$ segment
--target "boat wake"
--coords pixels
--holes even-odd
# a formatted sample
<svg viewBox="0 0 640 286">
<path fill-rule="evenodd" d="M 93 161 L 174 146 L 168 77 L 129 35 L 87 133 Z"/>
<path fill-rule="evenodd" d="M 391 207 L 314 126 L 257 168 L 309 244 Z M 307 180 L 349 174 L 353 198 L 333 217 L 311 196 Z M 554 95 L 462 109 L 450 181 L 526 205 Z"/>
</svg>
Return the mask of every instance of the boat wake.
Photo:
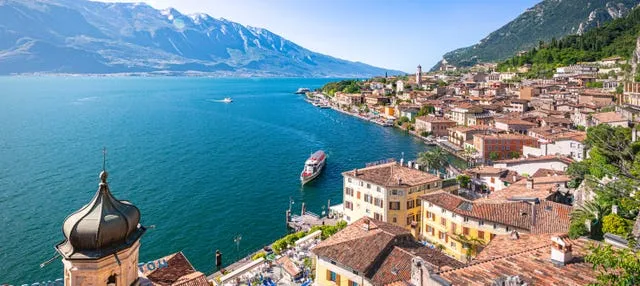
<svg viewBox="0 0 640 286">
<path fill-rule="evenodd" d="M 232 101 L 229 99 L 207 99 L 206 101 L 210 102 L 219 103 L 228 103 Z"/>
</svg>

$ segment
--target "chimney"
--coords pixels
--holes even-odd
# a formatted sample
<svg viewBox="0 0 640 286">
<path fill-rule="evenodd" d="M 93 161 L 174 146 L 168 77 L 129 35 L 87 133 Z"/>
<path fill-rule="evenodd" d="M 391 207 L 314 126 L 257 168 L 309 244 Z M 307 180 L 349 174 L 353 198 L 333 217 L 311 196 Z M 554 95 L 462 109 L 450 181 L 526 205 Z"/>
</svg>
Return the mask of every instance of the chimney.
<svg viewBox="0 0 640 286">
<path fill-rule="evenodd" d="M 356 167 L 354 170 L 354 174 L 357 178 L 358 174 L 358 170 Z"/>
<path fill-rule="evenodd" d="M 529 177 L 527 179 L 526 185 L 526 189 L 532 190 L 533 188 L 534 190 L 534 182 L 533 178 Z"/>
<path fill-rule="evenodd" d="M 430 276 L 429 271 L 424 260 L 420 256 L 415 256 L 411 261 L 411 278 L 410 276 L 411 285 L 421 286 L 426 284 L 430 280 Z"/>
<path fill-rule="evenodd" d="M 517 175 L 513 175 L 513 179 L 512 177 L 514 184 L 517 180 Z"/>
<path fill-rule="evenodd" d="M 362 227 L 365 231 L 369 231 L 370 229 L 370 220 L 367 218 L 366 217 L 363 221 L 363 223 Z"/>
<path fill-rule="evenodd" d="M 551 238 L 551 260 L 553 264 L 560 265 L 565 265 L 570 262 L 573 258 L 572 253 L 572 245 L 568 239 L 569 236 L 563 235 L 561 236 L 555 236 Z"/>
<path fill-rule="evenodd" d="M 514 231 L 511 231 L 510 235 L 510 239 L 513 240 L 518 240 L 519 238 L 519 233 L 517 231 L 513 230 Z"/>
<path fill-rule="evenodd" d="M 402 184 L 402 179 L 398 177 L 398 185 L 401 186 Z"/>
</svg>

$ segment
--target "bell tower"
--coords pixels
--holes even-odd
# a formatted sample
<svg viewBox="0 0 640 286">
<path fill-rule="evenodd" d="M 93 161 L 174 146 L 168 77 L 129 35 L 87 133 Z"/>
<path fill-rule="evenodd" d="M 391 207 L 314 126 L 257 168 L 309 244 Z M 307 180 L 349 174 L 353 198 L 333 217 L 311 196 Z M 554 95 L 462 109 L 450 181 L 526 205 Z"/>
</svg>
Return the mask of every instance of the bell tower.
<svg viewBox="0 0 640 286">
<path fill-rule="evenodd" d="M 419 65 L 417 66 L 416 79 L 416 83 L 419 87 L 421 86 L 422 78 L 422 72 L 421 65 Z"/>
<path fill-rule="evenodd" d="M 100 176 L 99 188 L 91 201 L 86 205 L 66 218 L 62 228 L 65 239 L 54 247 L 62 257 L 64 268 L 64 286 L 106 285 L 111 286 L 124 286 L 139 285 L 138 272 L 138 257 L 141 237 L 146 230 L 140 223 L 140 210 L 130 202 L 117 200 L 111 193 L 107 181 L 108 174 L 104 169 Z"/>
</svg>

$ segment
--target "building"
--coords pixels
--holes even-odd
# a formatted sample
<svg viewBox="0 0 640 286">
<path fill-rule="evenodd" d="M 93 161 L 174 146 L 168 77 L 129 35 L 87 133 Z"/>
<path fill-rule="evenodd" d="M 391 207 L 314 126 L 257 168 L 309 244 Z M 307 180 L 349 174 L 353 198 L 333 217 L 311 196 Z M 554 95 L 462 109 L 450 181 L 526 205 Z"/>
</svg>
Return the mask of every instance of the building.
<svg viewBox="0 0 640 286">
<path fill-rule="evenodd" d="M 490 160 L 492 156 L 496 156 L 494 160 L 513 158 L 516 154 L 518 157 L 522 155 L 523 146 L 532 146 L 536 147 L 539 146 L 537 139 L 529 136 L 518 134 L 496 134 L 490 135 L 478 134 L 474 136 L 473 141 L 474 148 L 478 151 L 482 159 L 486 160 Z"/>
<path fill-rule="evenodd" d="M 420 201 L 418 197 L 423 194 L 438 190 L 442 187 L 440 178 L 431 174 L 393 162 L 391 162 L 345 172 L 342 174 L 344 179 L 343 201 L 344 211 L 344 218 L 347 223 L 352 223 L 363 217 L 368 217 L 394 224 L 409 229 L 419 231 L 417 222 L 420 218 Z"/>
<path fill-rule="evenodd" d="M 315 256 L 316 272 L 314 285 L 325 286 L 386 285 L 411 283 L 412 278 L 419 278 L 414 273 L 413 261 L 420 261 L 425 271 L 439 271 L 448 270 L 463 266 L 463 264 L 443 254 L 437 250 L 426 247 L 418 243 L 406 229 L 387 223 L 368 218 L 362 218 L 315 246 L 312 251 Z M 417 285 L 425 285 L 418 282 Z"/>
<path fill-rule="evenodd" d="M 607 124 L 614 127 L 618 126 L 627 128 L 629 125 L 629 120 L 625 118 L 620 114 L 616 112 L 605 112 L 603 113 L 598 113 L 592 114 L 592 123 L 595 127 L 595 125 L 603 124 Z"/>
<path fill-rule="evenodd" d="M 539 87 L 525 86 L 521 86 L 519 92 L 519 99 L 530 100 L 535 97 L 536 97 L 541 93 L 541 89 Z"/>
<path fill-rule="evenodd" d="M 415 127 L 416 131 L 421 132 L 425 131 L 430 133 L 434 136 L 440 137 L 441 136 L 448 136 L 448 128 L 455 127 L 457 122 L 450 120 L 446 119 L 442 117 L 430 116 L 422 116 L 416 118 L 415 123 Z"/>
<path fill-rule="evenodd" d="M 496 168 L 488 166 L 480 166 L 475 168 L 466 170 L 465 174 L 468 174 L 471 180 L 470 189 L 479 193 L 484 187 L 488 192 L 500 191 L 517 182 L 525 178 L 515 172 L 507 169 Z"/>
<path fill-rule="evenodd" d="M 493 120 L 493 116 L 482 107 L 468 104 L 460 104 L 459 106 L 455 107 L 451 110 L 449 115 L 451 120 L 453 120 L 459 125 L 469 126 L 482 125 L 489 125 Z"/>
<path fill-rule="evenodd" d="M 514 159 L 495 161 L 492 167 L 499 168 L 505 168 L 516 172 L 524 176 L 534 174 L 540 169 L 547 169 L 565 171 L 570 164 L 574 162 L 573 160 L 567 157 L 555 155 L 549 155 L 545 156 Z"/>
<path fill-rule="evenodd" d="M 413 120 L 417 115 L 420 110 L 420 107 L 415 105 L 401 105 L 397 107 L 399 117 L 407 117 L 409 120 Z"/>
<path fill-rule="evenodd" d="M 112 194 L 107 183 L 107 172 L 103 171 L 100 175 L 99 187 L 93 198 L 89 203 L 66 218 L 62 228 L 65 239 L 54 247 L 62 258 L 65 286 L 113 285 L 138 285 L 143 282 L 147 285 L 178 285 L 201 286 L 209 285 L 204 274 L 195 271 L 181 253 L 168 256 L 161 259 L 159 263 L 151 262 L 139 264 L 139 257 L 140 239 L 147 229 L 140 224 L 141 215 L 138 208 L 129 202 L 116 199 Z M 167 283 L 167 281 L 175 278 L 175 283 Z"/>
<path fill-rule="evenodd" d="M 509 106 L 505 107 L 505 110 L 509 112 L 521 112 L 519 113 L 527 112 L 529 109 L 529 100 L 523 99 L 513 99 L 509 102 Z"/>
<path fill-rule="evenodd" d="M 416 84 L 419 86 L 421 86 L 422 82 L 422 72 L 421 65 L 419 65 L 417 66 L 416 77 Z"/>
<path fill-rule="evenodd" d="M 512 118 L 505 117 L 501 118 L 496 118 L 494 121 L 494 125 L 496 129 L 497 129 L 514 133 L 527 134 L 529 129 L 533 128 L 537 126 L 537 124 L 517 118 Z"/>
<path fill-rule="evenodd" d="M 577 132 L 564 132 L 553 135 L 549 137 L 552 141 L 540 143 L 539 147 L 523 146 L 523 155 L 527 157 L 536 157 L 552 155 L 559 155 L 569 157 L 576 161 L 582 161 L 585 156 L 585 146 L 584 142 L 586 138 L 586 132 Z"/>
<path fill-rule="evenodd" d="M 553 77 L 556 78 L 565 78 L 574 76 L 585 75 L 594 75 L 598 73 L 598 68 L 594 66 L 586 65 L 573 65 L 569 66 L 561 67 L 556 68 L 556 72 Z"/>
<path fill-rule="evenodd" d="M 437 272 L 430 272 L 422 285 L 434 286 L 447 285 L 553 285 L 588 285 L 597 283 L 597 273 L 592 264 L 585 261 L 585 257 L 589 252 L 589 248 L 594 242 L 584 238 L 572 240 L 565 235 L 551 234 L 528 234 L 513 232 L 507 235 L 498 235 L 478 256 L 475 263 L 467 265 L 457 269 Z"/>
<path fill-rule="evenodd" d="M 402 80 L 398 80 L 397 82 L 396 80 L 396 93 L 400 94 L 404 92 L 404 82 Z"/>
<path fill-rule="evenodd" d="M 457 146 L 463 147 L 467 142 L 469 145 L 473 145 L 473 136 L 476 134 L 493 134 L 499 132 L 500 130 L 494 128 L 486 125 L 480 125 L 478 126 L 459 126 L 453 127 L 448 129 L 448 141 Z"/>
<path fill-rule="evenodd" d="M 614 94 L 605 92 L 601 92 L 597 90 L 586 90 L 580 93 L 578 99 L 578 104 L 593 104 L 597 106 L 606 106 L 615 104 L 615 100 L 616 96 Z"/>
<path fill-rule="evenodd" d="M 461 261 L 468 261 L 477 254 L 477 250 L 483 245 L 487 244 L 497 235 L 507 234 L 514 230 L 525 233 L 555 233 L 568 231 L 570 214 L 572 207 L 544 200 L 526 201 L 484 202 L 474 202 L 449 193 L 441 191 L 421 196 L 423 212 L 421 238 L 434 245 L 442 245 L 444 252 Z"/>
<path fill-rule="evenodd" d="M 348 94 L 340 92 L 335 93 L 335 100 L 338 105 L 343 106 L 352 106 L 359 105 L 364 103 L 364 97 L 360 94 Z"/>
</svg>

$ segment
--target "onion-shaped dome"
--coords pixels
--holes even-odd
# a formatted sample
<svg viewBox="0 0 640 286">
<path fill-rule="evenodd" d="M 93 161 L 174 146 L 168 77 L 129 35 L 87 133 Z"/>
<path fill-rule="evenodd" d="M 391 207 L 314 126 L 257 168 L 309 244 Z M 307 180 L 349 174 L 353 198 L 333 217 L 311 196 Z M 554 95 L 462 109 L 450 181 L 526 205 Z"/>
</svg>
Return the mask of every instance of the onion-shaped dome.
<svg viewBox="0 0 640 286">
<path fill-rule="evenodd" d="M 98 191 L 89 203 L 66 218 L 63 225 L 64 241 L 55 246 L 57 251 L 67 259 L 98 259 L 113 254 L 134 244 L 144 232 L 145 228 L 139 224 L 140 220 L 140 211 L 136 206 L 126 201 L 119 201 L 111 194 L 107 182 L 107 174 L 104 170 L 100 175 L 101 180 Z"/>
</svg>

